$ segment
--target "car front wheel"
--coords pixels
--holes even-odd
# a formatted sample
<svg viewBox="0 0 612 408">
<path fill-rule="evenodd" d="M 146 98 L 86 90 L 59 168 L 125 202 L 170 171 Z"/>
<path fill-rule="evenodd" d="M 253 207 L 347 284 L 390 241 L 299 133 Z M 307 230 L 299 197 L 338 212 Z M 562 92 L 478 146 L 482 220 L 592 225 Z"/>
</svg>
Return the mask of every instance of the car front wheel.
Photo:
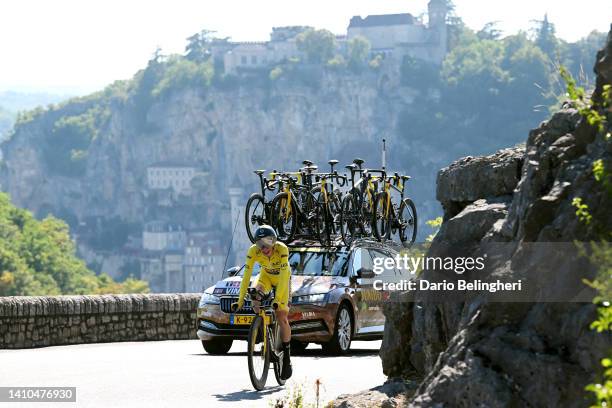
<svg viewBox="0 0 612 408">
<path fill-rule="evenodd" d="M 232 339 L 226 340 L 228 339 L 216 339 L 214 340 L 202 340 L 203 347 L 208 354 L 215 355 L 222 355 L 227 353 L 230 349 L 232 345 L 233 341 Z"/>
<path fill-rule="evenodd" d="M 329 342 L 322 345 L 323 349 L 326 353 L 335 355 L 344 354 L 349 351 L 353 332 L 351 314 L 349 308 L 345 303 L 339 309 L 337 314 L 333 337 Z"/>
</svg>

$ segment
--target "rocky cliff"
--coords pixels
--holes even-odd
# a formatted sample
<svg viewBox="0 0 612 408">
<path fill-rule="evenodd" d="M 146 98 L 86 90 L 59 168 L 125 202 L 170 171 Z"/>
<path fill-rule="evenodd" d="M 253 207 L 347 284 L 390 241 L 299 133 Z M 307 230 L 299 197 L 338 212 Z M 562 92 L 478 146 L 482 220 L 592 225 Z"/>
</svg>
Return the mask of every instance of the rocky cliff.
<svg viewBox="0 0 612 408">
<path fill-rule="evenodd" d="M 597 266 L 561 250 L 576 241 L 601 240 L 601 231 L 612 231 L 612 196 L 593 174 L 593 163 L 600 158 L 608 169 L 612 158 L 612 146 L 605 136 L 609 129 L 599 132 L 570 103 L 531 132 L 525 144 L 484 157 L 465 157 L 440 170 L 437 180 L 437 196 L 445 211 L 444 221 L 429 250 L 429 254 L 451 255 L 449 248 L 458 246 L 467 251 L 485 243 L 503 243 L 506 252 L 482 280 L 504 277 L 522 280 L 536 289 L 534 300 L 527 302 L 492 302 L 483 294 L 461 302 L 432 301 L 423 294 L 402 293 L 400 301 L 386 304 L 387 321 L 381 355 L 384 372 L 390 377 L 417 380 L 419 385 L 390 383 L 370 393 L 338 400 L 339 406 L 366 406 L 368 401 L 383 406 L 476 406 L 497 407 L 520 406 L 548 407 L 589 405 L 584 386 L 593 381 L 600 368 L 600 361 L 609 351 L 612 338 L 609 333 L 597 333 L 588 327 L 596 316 L 594 304 L 572 301 L 587 289 L 582 280 L 593 279 Z M 594 101 L 601 101 L 604 85 L 612 83 L 612 31 L 606 47 L 596 58 L 597 86 L 593 95 Z M 588 207 L 592 218 L 589 223 L 580 220 L 572 201 L 579 196 Z M 567 299 L 563 302 L 547 302 L 543 299 L 562 293 Z M 554 249 L 544 251 L 532 248 L 543 243 Z M 425 271 L 420 279 L 436 279 L 436 275 Z"/>
<path fill-rule="evenodd" d="M 146 167 L 157 162 L 193 163 L 209 172 L 212 192 L 225 198 L 229 184 L 237 182 L 250 190 L 256 188 L 256 177 L 250 172 L 257 168 L 296 168 L 306 158 L 317 161 L 322 168 L 327 168 L 326 160 L 336 158 L 349 162 L 355 156 L 363 156 L 373 166 L 380 166 L 380 146 L 382 138 L 389 140 L 391 164 L 402 163 L 408 147 L 398 143 L 396 124 L 399 113 L 411 105 L 416 92 L 399 84 L 397 74 L 369 73 L 358 75 L 341 75 L 323 71 L 316 73 L 317 80 L 311 85 L 282 80 L 262 85 L 244 80 L 228 89 L 214 86 L 204 89 L 193 86 L 178 88 L 154 100 L 144 109 L 135 92 L 103 99 L 97 97 L 85 98 L 45 111 L 28 122 L 18 125 L 12 138 L 2 146 L 5 160 L 1 168 L 0 183 L 16 204 L 41 213 L 50 211 L 61 215 L 62 209 L 68 209 L 79 219 L 91 215 L 108 217 L 118 216 L 130 221 L 141 221 L 146 214 Z M 97 123 L 96 134 L 87 148 L 84 170 L 70 177 L 54 173 L 48 164 L 45 147 L 54 142 L 51 136 L 62 118 L 84 115 L 102 106 L 104 120 Z M 419 188 L 421 196 L 431 195 L 429 205 L 434 212 L 433 193 L 431 187 Z M 422 161 L 438 160 L 434 155 L 417 155 L 415 150 L 414 158 L 423 157 Z M 427 147 L 422 147 L 420 153 L 427 153 Z M 418 183 L 425 186 L 433 183 Z"/>
</svg>

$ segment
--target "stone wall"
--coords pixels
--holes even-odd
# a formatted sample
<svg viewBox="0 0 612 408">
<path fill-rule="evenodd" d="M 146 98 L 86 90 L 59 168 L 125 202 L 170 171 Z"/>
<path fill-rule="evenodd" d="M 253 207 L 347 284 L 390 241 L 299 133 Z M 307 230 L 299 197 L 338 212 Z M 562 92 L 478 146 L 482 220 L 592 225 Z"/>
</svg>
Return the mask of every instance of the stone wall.
<svg viewBox="0 0 612 408">
<path fill-rule="evenodd" d="M 142 341 L 196 338 L 196 310 L 200 294 L 152 294 L 148 295 L 55 296 L 25 297 L 0 297 L 0 349 L 12 349 L 71 344 L 124 341 Z"/>
</svg>

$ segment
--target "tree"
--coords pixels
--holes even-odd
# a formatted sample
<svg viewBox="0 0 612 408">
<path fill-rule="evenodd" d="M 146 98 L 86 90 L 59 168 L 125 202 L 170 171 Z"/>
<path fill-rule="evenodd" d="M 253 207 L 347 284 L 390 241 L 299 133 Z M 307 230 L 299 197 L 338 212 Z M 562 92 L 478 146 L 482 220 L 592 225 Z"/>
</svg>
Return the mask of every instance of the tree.
<svg viewBox="0 0 612 408">
<path fill-rule="evenodd" d="M 489 22 L 485 24 L 481 30 L 476 33 L 477 37 L 482 40 L 496 40 L 500 38 L 502 33 L 497 27 L 498 21 L 492 21 L 494 22 Z"/>
<path fill-rule="evenodd" d="M 75 244 L 70 238 L 68 226 L 62 221 L 52 217 L 48 217 L 41 221 L 36 220 L 30 212 L 14 207 L 10 202 L 6 194 L 0 193 L 0 296 L 80 294 L 105 293 L 126 293 L 126 291 L 149 291 L 146 282 L 132 280 L 125 285 L 114 281 L 108 277 L 100 277 L 86 267 L 83 261 L 77 258 Z"/>
<path fill-rule="evenodd" d="M 557 46 L 558 42 L 555 36 L 555 29 L 554 24 L 550 23 L 546 13 L 542 21 L 536 20 L 534 21 L 536 25 L 533 30 L 535 33 L 535 43 L 548 57 L 552 59 L 556 56 Z"/>
<path fill-rule="evenodd" d="M 211 42 L 212 44 L 214 31 L 205 29 L 187 38 L 187 45 L 185 49 L 186 54 L 185 55 L 188 60 L 199 62 L 205 62 L 211 57 L 210 46 Z"/>
<path fill-rule="evenodd" d="M 370 42 L 365 37 L 361 36 L 357 36 L 348 41 L 347 45 L 348 49 L 348 63 L 350 68 L 354 70 L 358 70 L 362 68 L 366 63 L 370 54 L 371 46 Z"/>
<path fill-rule="evenodd" d="M 326 62 L 330 59 L 333 58 L 336 47 L 336 43 L 334 34 L 327 30 L 322 29 L 320 30 L 309 29 L 299 34 L 296 38 L 296 43 L 299 50 L 305 53 L 309 62 L 314 63 L 321 63 Z"/>
<path fill-rule="evenodd" d="M 426 90 L 429 88 L 436 88 L 439 84 L 439 67 L 420 59 L 418 59 L 407 55 L 403 58 L 400 70 L 402 84 L 418 90 Z"/>
</svg>

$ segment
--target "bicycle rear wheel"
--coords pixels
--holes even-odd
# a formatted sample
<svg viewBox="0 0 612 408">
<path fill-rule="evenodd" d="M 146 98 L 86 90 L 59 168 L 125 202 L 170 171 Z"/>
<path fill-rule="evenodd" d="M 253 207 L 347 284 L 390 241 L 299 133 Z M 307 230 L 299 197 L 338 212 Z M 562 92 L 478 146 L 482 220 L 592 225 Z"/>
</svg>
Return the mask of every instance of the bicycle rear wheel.
<svg viewBox="0 0 612 408">
<path fill-rule="evenodd" d="M 264 389 L 267 379 L 270 362 L 270 349 L 271 345 L 268 341 L 264 350 L 264 339 L 266 335 L 264 331 L 263 319 L 258 315 L 253 321 L 249 330 L 248 345 L 248 350 L 247 354 L 249 374 L 251 382 L 255 389 L 259 391 Z"/>
<path fill-rule="evenodd" d="M 256 193 L 251 195 L 247 202 L 245 213 L 245 223 L 247 234 L 251 242 L 255 243 L 254 234 L 259 225 L 267 224 L 267 217 L 264 202 L 264 197 Z"/>
<path fill-rule="evenodd" d="M 273 330 L 275 334 L 274 338 L 275 338 L 274 350 L 278 358 L 275 358 L 273 362 L 274 375 L 276 380 L 279 385 L 285 385 L 286 382 L 287 381 L 281 378 L 282 370 L 282 365 L 284 354 L 282 350 L 282 343 L 280 331 L 280 327 L 275 322 Z"/>
</svg>

